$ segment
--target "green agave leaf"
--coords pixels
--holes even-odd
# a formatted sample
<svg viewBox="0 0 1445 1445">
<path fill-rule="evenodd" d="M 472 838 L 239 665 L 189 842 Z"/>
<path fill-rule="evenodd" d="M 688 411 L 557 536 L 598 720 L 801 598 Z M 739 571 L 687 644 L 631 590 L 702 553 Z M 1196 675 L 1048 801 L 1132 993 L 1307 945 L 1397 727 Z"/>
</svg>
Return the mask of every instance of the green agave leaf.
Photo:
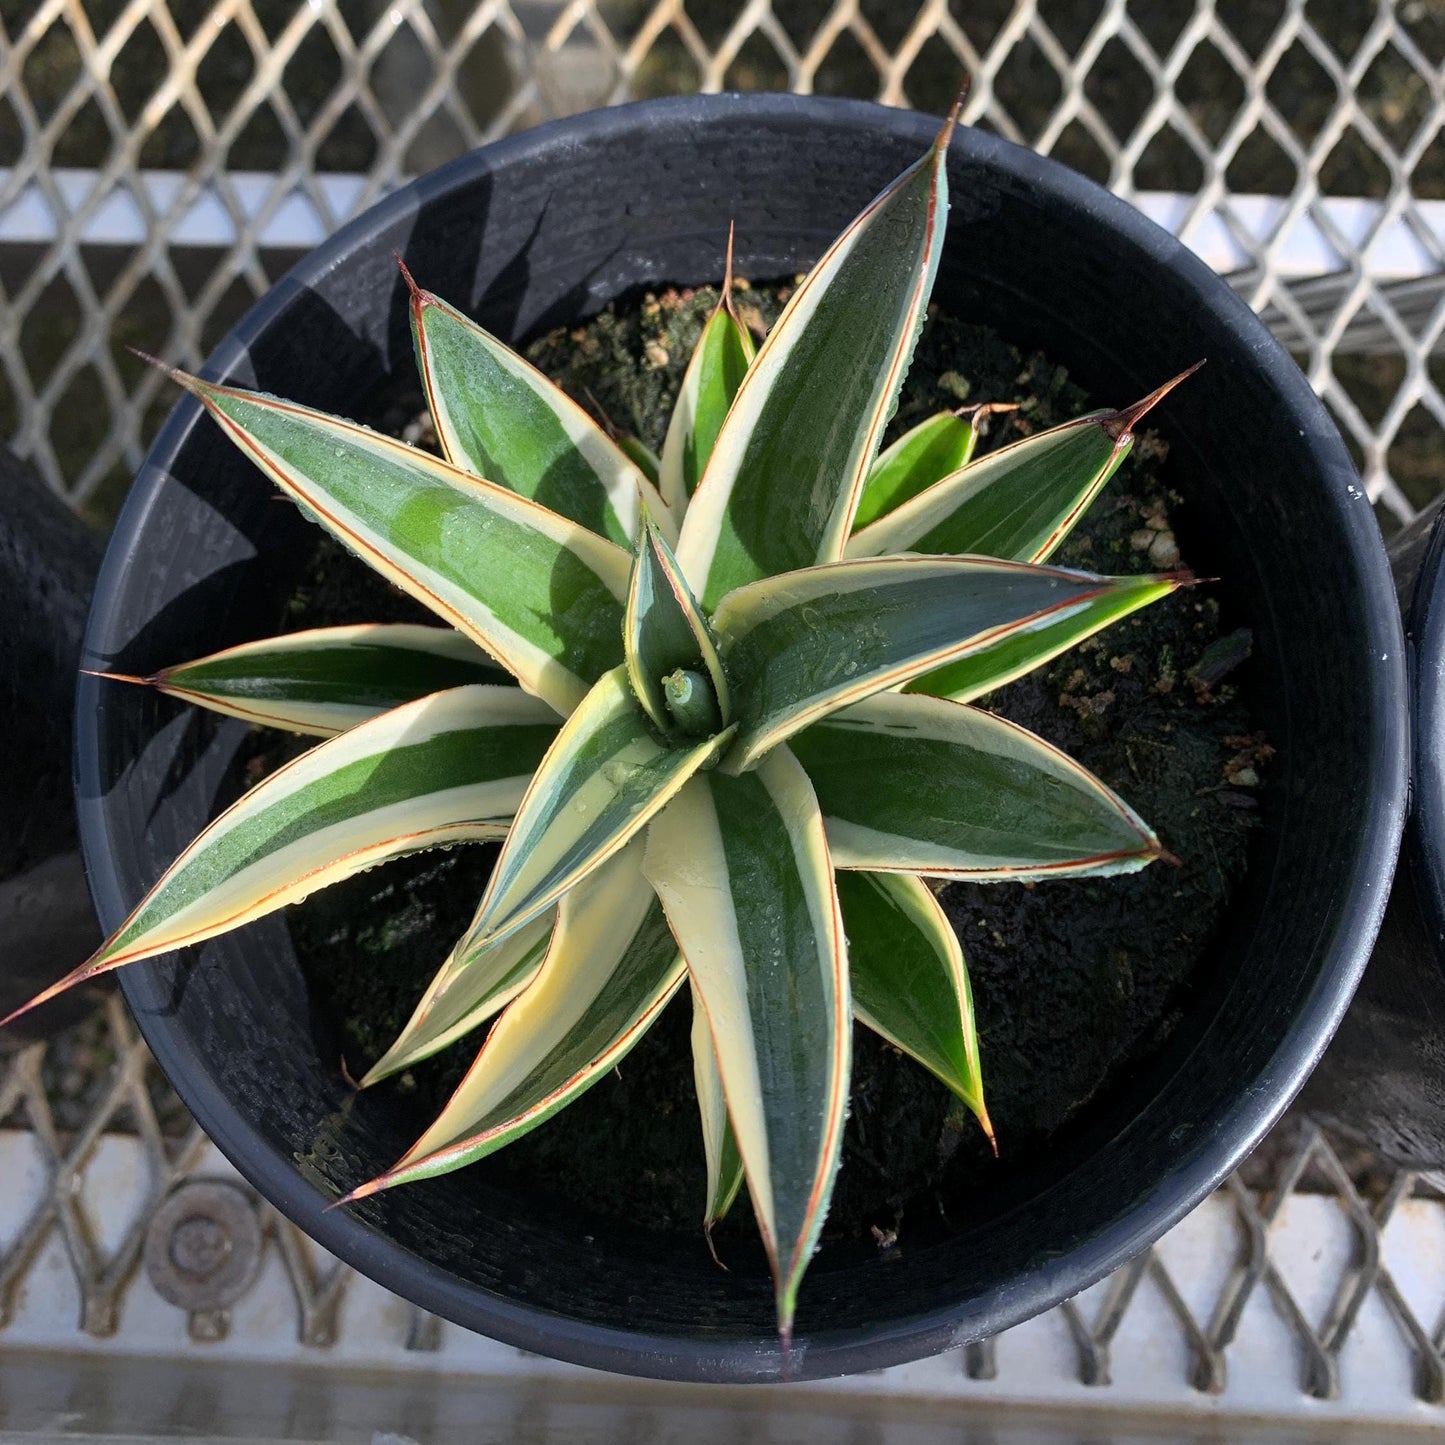
<svg viewBox="0 0 1445 1445">
<path fill-rule="evenodd" d="M 443 1174 L 487 1156 L 541 1124 L 616 1066 L 642 1037 L 684 980 L 685 970 L 655 896 L 640 872 L 643 843 L 639 840 L 597 868 L 561 901 L 555 932 L 540 971 L 496 1023 L 473 1066 L 434 1123 L 391 1170 L 351 1192 L 340 1203 L 355 1201 L 395 1185 Z"/>
<path fill-rule="evenodd" d="M 733 236 L 730 228 L 724 280 L 720 300 L 699 337 L 683 379 L 668 428 L 661 461 L 660 488 L 675 517 L 684 518 L 690 499 L 696 490 L 726 416 L 756 352 L 751 334 L 736 316 L 732 300 L 732 270 Z"/>
<path fill-rule="evenodd" d="M 462 947 L 473 948 L 502 937 L 544 911 L 578 881 L 620 849 L 672 798 L 694 772 L 718 755 L 732 739 L 732 729 L 690 747 L 670 747 L 659 741 L 627 680 L 625 667 L 606 674 L 563 726 L 535 774 L 518 810 L 478 913 Z"/>
<path fill-rule="evenodd" d="M 713 771 L 693 776 L 649 829 L 644 869 L 662 902 L 706 1015 L 737 1144 L 774 1276 L 779 1331 L 786 1340 L 791 1333 L 797 1290 L 822 1225 L 839 1161 L 851 1059 L 851 1014 L 846 951 L 821 816 L 807 778 L 786 748 L 779 748 L 756 771 L 736 778 Z"/>
<path fill-rule="evenodd" d="M 91 959 L 17 1012 L 23 1012 L 75 984 L 133 961 L 157 955 L 227 932 L 392 857 L 462 841 L 501 837 L 557 730 L 555 717 L 544 703 L 512 687 L 471 686 L 440 693 L 400 707 L 317 746 L 260 782 L 202 832 Z"/>
<path fill-rule="evenodd" d="M 744 1181 L 743 1165 L 729 1121 L 724 1091 L 705 1009 L 694 983 L 692 987 L 693 1017 L 691 1037 L 695 1087 L 700 1110 L 707 1175 L 707 1186 L 704 1228 L 710 1236 L 711 1229 L 730 1209 Z"/>
<path fill-rule="evenodd" d="M 853 536 L 846 550 L 851 558 L 908 552 L 985 555 L 1026 562 L 1042 562 L 1055 551 L 1133 447 L 1134 430 L 1145 414 L 1198 366 L 1176 377 L 1127 410 L 1095 412 L 1010 445 L 954 472 Z"/>
<path fill-rule="evenodd" d="M 955 931 L 928 886 L 911 874 L 842 871 L 835 878 L 848 945 L 854 1017 L 926 1067 L 973 1112 L 992 1144 L 994 1136 L 985 1103 L 971 989 L 963 956 Z"/>
<path fill-rule="evenodd" d="M 840 871 L 834 876 L 847 943 L 854 1018 L 923 1065 L 953 1091 L 975 1115 L 992 1145 L 995 1139 L 985 1104 L 971 989 L 958 938 L 930 889 L 913 874 Z M 704 1224 L 707 1231 L 730 1210 L 744 1176 L 726 1109 L 717 1063 L 700 1003 L 695 1005 L 692 1039 L 695 1081 L 702 1121 L 707 1173 L 707 1207 Z"/>
<path fill-rule="evenodd" d="M 674 555 L 650 519 L 646 520 L 634 568 L 624 620 L 624 648 L 628 675 L 637 698 L 657 727 L 667 735 L 678 732 L 678 724 L 667 704 L 663 680 L 680 668 L 708 678 L 721 720 L 715 723 L 713 731 L 729 718 L 731 708 L 727 684 L 712 633 L 679 570 Z"/>
<path fill-rule="evenodd" d="M 792 739 L 790 745 L 811 780 L 824 815 L 833 862 L 838 868 L 912 872 L 979 881 L 1115 874 L 1136 871 L 1164 854 L 1158 839 L 1136 813 L 1106 785 L 1046 741 L 990 713 L 945 700 L 905 694 L 881 694 L 830 717 Z"/>
<path fill-rule="evenodd" d="M 714 624 L 731 683 L 739 736 L 722 763 L 727 772 L 746 771 L 774 745 L 830 712 L 959 659 L 1036 633 L 1077 614 L 1092 601 L 1138 587 L 1143 579 L 1109 577 L 988 559 L 912 556 L 833 563 L 754 583 L 729 595 L 715 613 Z"/>
<path fill-rule="evenodd" d="M 941 412 L 918 423 L 879 455 L 867 477 L 853 521 L 854 534 L 950 474 L 968 464 L 978 439 L 975 427 L 958 412 Z"/>
<path fill-rule="evenodd" d="M 636 436 L 622 431 L 614 437 L 615 444 L 655 487 L 658 483 L 661 469 L 661 459 Z"/>
<path fill-rule="evenodd" d="M 970 702 L 1032 671 L 1092 635 L 1191 582 L 1186 573 L 1173 576 L 1146 575 L 1113 578 L 1114 587 L 1055 620 L 1030 631 L 1010 636 L 906 683 L 902 691 L 945 697 L 957 702 Z"/>
<path fill-rule="evenodd" d="M 898 178 L 853 221 L 800 285 L 750 367 L 721 429 L 681 531 L 677 554 L 685 575 L 709 611 L 730 591 L 751 581 L 841 557 L 867 472 L 906 371 L 941 253 L 947 200 L 946 152 L 954 121 L 950 116 L 931 150 Z"/>
<path fill-rule="evenodd" d="M 317 629 L 246 643 L 143 677 L 111 673 L 96 674 L 114 680 L 149 685 L 164 693 L 226 715 L 303 734 L 331 736 L 383 712 L 432 693 L 474 683 L 511 684 L 511 678 L 467 638 L 450 629 L 402 624 L 368 624 Z"/>
<path fill-rule="evenodd" d="M 493 1017 L 532 982 L 542 964 L 553 930 L 556 916 L 547 913 L 493 945 L 472 949 L 455 948 L 431 983 L 399 1037 L 359 1082 L 363 1089 L 428 1058 Z"/>
<path fill-rule="evenodd" d="M 172 373 L 203 402 L 225 431 L 302 509 L 387 578 L 477 642 L 533 691 L 565 716 L 601 674 L 621 662 L 621 620 L 631 564 L 629 553 L 583 527 L 488 481 L 483 481 L 413 448 L 336 418 L 267 396 Z"/>
<path fill-rule="evenodd" d="M 667 515 L 659 495 L 648 477 L 583 409 L 535 367 L 466 316 L 415 284 L 405 266 L 401 270 L 411 290 L 411 320 L 418 362 L 430 408 L 445 455 L 452 464 L 528 498 L 621 545 L 630 546 L 640 528 L 639 496 L 645 496 L 655 515 Z"/>
</svg>

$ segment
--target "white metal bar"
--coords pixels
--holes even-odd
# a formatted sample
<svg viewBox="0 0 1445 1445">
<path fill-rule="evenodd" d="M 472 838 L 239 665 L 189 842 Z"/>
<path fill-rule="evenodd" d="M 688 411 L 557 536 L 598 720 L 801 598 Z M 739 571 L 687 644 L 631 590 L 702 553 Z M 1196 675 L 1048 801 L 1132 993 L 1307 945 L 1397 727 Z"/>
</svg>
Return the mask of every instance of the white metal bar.
<svg viewBox="0 0 1445 1445">
<path fill-rule="evenodd" d="M 1311 210 L 1289 220 L 1275 245 L 1275 274 L 1289 278 L 1313 277 L 1352 270 L 1351 248 L 1367 246 L 1360 261 L 1373 281 L 1387 282 L 1445 274 L 1445 200 L 1415 201 L 1414 226 L 1398 215 L 1374 237 L 1387 203 L 1355 196 L 1321 198 Z M 261 248 L 307 249 L 322 242 L 331 230 L 327 214 L 315 203 L 318 192 L 331 216 L 350 216 L 368 195 L 369 178 L 361 174 L 317 173 L 268 212 L 276 177 L 268 172 L 231 171 L 225 180 L 238 210 L 225 204 L 215 184 L 205 185 L 167 234 L 172 247 L 227 247 L 247 231 Z M 50 189 L 32 179 L 0 211 L 0 243 L 50 245 L 71 228 L 71 217 L 91 206 L 103 174 L 95 169 L 59 168 L 49 171 Z M 89 212 L 73 235 L 81 245 L 136 246 L 147 241 L 147 215 L 168 214 L 187 179 L 183 171 L 141 170 L 124 177 Z M 1287 198 L 1263 195 L 1230 196 L 1228 211 L 1254 249 L 1215 210 L 1192 222 L 1187 244 L 1214 269 L 1224 275 L 1250 267 L 1289 208 Z M 1196 198 L 1187 193 L 1141 192 L 1133 198 L 1140 210 L 1177 235 L 1192 219 Z M 12 172 L 0 167 L 0 195 L 9 189 Z M 1342 251 L 1330 242 L 1331 234 L 1349 243 Z"/>
</svg>

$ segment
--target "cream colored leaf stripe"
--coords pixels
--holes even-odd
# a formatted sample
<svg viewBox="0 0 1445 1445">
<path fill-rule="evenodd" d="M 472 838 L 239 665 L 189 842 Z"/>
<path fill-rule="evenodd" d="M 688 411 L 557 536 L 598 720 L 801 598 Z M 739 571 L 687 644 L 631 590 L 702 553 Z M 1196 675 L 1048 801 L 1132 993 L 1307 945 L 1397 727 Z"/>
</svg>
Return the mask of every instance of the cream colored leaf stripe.
<svg viewBox="0 0 1445 1445">
<path fill-rule="evenodd" d="M 713 620 L 733 686 L 740 736 L 722 765 L 729 771 L 745 771 L 778 742 L 834 710 L 969 655 L 1036 633 L 1081 612 L 1096 598 L 1137 587 L 1142 579 L 1109 577 L 988 559 L 909 556 L 833 563 L 754 583 L 727 596 Z"/>
<path fill-rule="evenodd" d="M 670 522 L 670 512 L 656 488 L 585 410 L 535 367 L 472 320 L 430 292 L 418 287 L 404 264 L 400 267 L 411 292 L 410 310 L 418 364 L 437 434 L 451 464 L 520 494 L 628 549 L 640 531 L 643 498 L 654 516 Z"/>
<path fill-rule="evenodd" d="M 841 557 L 864 482 L 909 360 L 941 253 L 947 199 L 946 152 L 954 121 L 950 116 L 932 149 L 881 193 L 846 229 L 799 286 L 751 364 L 727 415 L 682 526 L 677 556 L 690 585 L 708 610 L 738 585 Z"/>
<path fill-rule="evenodd" d="M 790 744 L 811 779 L 824 815 L 836 867 L 911 872 L 979 881 L 1112 874 L 1134 871 L 1165 855 L 1157 836 L 1119 796 L 1070 757 L 1027 730 L 980 709 L 923 695 L 883 693 L 834 715 L 795 737 Z"/>
<path fill-rule="evenodd" d="M 170 696 L 251 722 L 318 736 L 331 736 L 392 708 L 436 692 L 475 683 L 510 684 L 510 678 L 468 638 L 449 628 L 403 624 L 365 624 L 309 630 L 246 643 L 142 677 L 110 673 L 97 674 L 114 680 L 149 685 Z"/>
<path fill-rule="evenodd" d="M 621 619 L 631 561 L 625 550 L 537 504 L 398 442 L 342 420 L 269 397 L 174 374 L 195 393 L 232 439 L 308 513 L 378 571 L 465 633 L 565 716 L 598 677 L 621 660 Z"/>
<path fill-rule="evenodd" d="M 359 1082 L 364 1088 L 428 1058 L 493 1017 L 530 984 L 542 964 L 554 926 L 555 917 L 548 913 L 493 945 L 477 949 L 455 948 L 434 978 L 397 1039 Z"/>
<path fill-rule="evenodd" d="M 706 1014 L 733 1131 L 774 1276 L 780 1334 L 790 1337 L 798 1287 L 822 1226 L 838 1165 L 850 1075 L 852 1017 L 845 942 L 821 815 L 806 776 L 785 746 L 772 752 L 756 770 L 738 778 L 712 771 L 693 777 L 649 829 L 645 869 L 661 900 Z"/>
<path fill-rule="evenodd" d="M 623 847 L 699 768 L 716 756 L 732 741 L 732 729 L 690 747 L 672 747 L 659 740 L 634 695 L 622 666 L 605 675 L 563 727 L 531 781 L 492 876 L 478 916 L 464 946 L 471 947 L 499 938 L 544 911 L 585 874 Z"/>
<path fill-rule="evenodd" d="M 556 719 L 544 703 L 512 687 L 472 686 L 434 695 L 384 714 L 312 749 L 266 778 L 222 814 L 188 847 L 92 959 L 26 1006 L 32 1007 L 71 985 L 124 964 L 214 937 L 393 857 L 448 843 L 503 836 L 535 768 L 556 734 Z"/>
<path fill-rule="evenodd" d="M 495 1025 L 475 1063 L 437 1119 L 392 1170 L 354 1190 L 339 1203 L 353 1202 L 395 1185 L 444 1173 L 484 1157 L 539 1125 L 617 1065 L 653 1023 L 687 976 L 659 904 L 640 870 L 643 843 L 639 840 L 598 867 L 561 901 L 556 929 L 540 971 Z"/>
</svg>

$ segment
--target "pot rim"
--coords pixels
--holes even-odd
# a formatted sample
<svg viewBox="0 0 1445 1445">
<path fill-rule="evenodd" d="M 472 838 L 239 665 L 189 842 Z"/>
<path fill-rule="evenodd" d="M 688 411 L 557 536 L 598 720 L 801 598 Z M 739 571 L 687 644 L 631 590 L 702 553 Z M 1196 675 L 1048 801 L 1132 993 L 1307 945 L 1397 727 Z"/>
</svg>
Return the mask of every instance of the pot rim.
<svg viewBox="0 0 1445 1445">
<path fill-rule="evenodd" d="M 1445 758 L 1438 742 L 1445 734 L 1445 513 L 1443 509 L 1434 521 L 1410 600 L 1408 632 L 1412 676 L 1413 716 L 1411 796 L 1411 814 L 1404 844 L 1419 901 L 1426 933 L 1436 957 L 1445 961 Z"/>
<path fill-rule="evenodd" d="M 800 1337 L 793 1348 L 793 1376 L 809 1378 L 902 1362 L 1005 1329 L 1099 1280 L 1156 1240 L 1222 1182 L 1278 1118 L 1314 1066 L 1349 1003 L 1382 917 L 1403 825 L 1408 759 L 1404 648 L 1393 587 L 1371 508 L 1363 502 L 1336 508 L 1343 544 L 1352 552 L 1366 600 L 1371 648 L 1380 663 L 1369 672 L 1368 701 L 1380 745 L 1359 763 L 1373 807 L 1362 821 L 1363 844 L 1347 888 L 1357 905 L 1343 912 L 1330 952 L 1335 966 L 1321 972 L 1283 1032 L 1263 1085 L 1245 1090 L 1213 1131 L 1228 1144 L 1191 1154 L 1160 1190 L 1076 1249 L 1046 1260 L 993 1295 L 875 1326 Z M 194 1041 L 157 1009 L 140 1008 L 136 1020 L 160 1065 L 211 1139 L 260 1193 L 322 1246 L 369 1277 L 447 1318 L 476 1318 L 478 1296 L 487 1300 L 486 1332 L 510 1344 L 592 1367 L 661 1378 L 749 1381 L 778 1377 L 780 1356 L 759 1343 L 659 1336 L 599 1326 L 545 1311 L 459 1280 L 449 1270 L 409 1252 L 350 1212 L 334 1209 L 281 1152 L 258 1145 L 250 1124 L 206 1069 Z M 388 196 L 303 259 L 253 306 L 210 356 L 202 374 L 216 378 L 246 367 L 248 346 L 269 326 L 286 298 L 328 273 L 380 231 L 413 215 L 429 198 L 498 168 L 540 161 L 557 141 L 580 142 L 660 125 L 685 138 L 689 130 L 745 110 L 753 123 L 809 115 L 900 135 L 925 147 L 936 131 L 936 118 L 859 101 L 772 94 L 681 97 L 637 102 L 551 122 L 463 156 Z M 1212 308 L 1234 342 L 1268 368 L 1287 416 L 1307 418 L 1322 471 L 1354 471 L 1326 411 L 1292 360 L 1240 298 L 1187 248 L 1131 206 L 1058 163 L 984 132 L 968 131 L 969 157 L 1073 211 L 1086 210 L 1187 283 L 1199 305 Z M 86 639 L 91 653 L 128 569 L 139 560 L 147 517 L 201 409 L 189 396 L 178 403 L 152 446 L 145 475 L 125 500 L 97 585 Z M 115 920 L 128 911 L 101 814 L 99 681 L 82 675 L 77 693 L 75 775 L 83 845 L 93 896 L 102 919 Z M 140 979 L 121 974 L 128 1003 L 155 1003 Z"/>
</svg>

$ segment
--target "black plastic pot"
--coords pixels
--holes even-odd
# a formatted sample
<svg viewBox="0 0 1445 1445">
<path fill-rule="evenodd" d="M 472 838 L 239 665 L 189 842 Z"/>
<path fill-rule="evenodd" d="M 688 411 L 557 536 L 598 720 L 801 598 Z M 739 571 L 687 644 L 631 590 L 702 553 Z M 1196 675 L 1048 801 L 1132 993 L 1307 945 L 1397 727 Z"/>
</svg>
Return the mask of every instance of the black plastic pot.
<svg viewBox="0 0 1445 1445">
<path fill-rule="evenodd" d="M 1359 990 L 1300 1102 L 1319 1119 L 1394 1163 L 1415 1170 L 1445 1170 L 1445 503 L 1437 503 L 1391 543 L 1390 554 L 1411 661 L 1412 719 L 1411 804 L 1402 851 L 1379 936 Z"/>
<path fill-rule="evenodd" d="M 1301 1084 L 1342 1014 L 1377 929 L 1398 842 L 1405 792 L 1404 668 L 1394 595 L 1372 516 L 1336 432 L 1299 372 L 1233 293 L 1167 234 L 1081 177 L 984 133 L 960 132 L 949 155 L 953 211 L 935 299 L 947 310 L 1046 351 L 1100 398 L 1135 397 L 1204 355 L 1211 363 L 1156 414 L 1193 524 L 1184 545 L 1255 628 L 1261 721 L 1278 747 L 1248 874 L 1203 985 L 1169 1045 L 1111 1102 L 1088 1113 L 1037 1170 L 1000 1189 L 963 1233 L 928 1250 L 825 1247 L 801 1296 L 792 1373 L 807 1378 L 888 1365 L 996 1332 L 1089 1285 L 1170 1228 L 1248 1152 Z M 259 303 L 211 359 L 210 372 L 351 415 L 387 375 L 413 366 L 395 249 L 427 284 L 513 340 L 586 315 L 641 284 L 716 279 L 720 239 L 735 218 L 741 271 L 760 279 L 802 271 L 864 202 L 929 145 L 935 120 L 852 102 L 758 96 L 674 99 L 588 115 L 541 128 L 469 156 L 393 196 L 312 255 Z M 125 992 L 160 1062 L 209 1133 L 260 1190 L 322 1244 L 378 1281 L 444 1317 L 535 1351 L 634 1374 L 731 1381 L 775 1380 L 781 1372 L 766 1278 L 718 1271 L 695 1241 L 628 1231 L 493 1188 L 478 1169 L 325 1214 L 330 1199 L 396 1158 L 418 1125 L 394 1099 L 350 1096 L 309 1002 L 280 918 L 183 956 L 127 970 Z M 311 536 L 190 401 L 169 420 L 126 506 L 104 568 L 89 634 L 90 663 L 135 672 L 267 630 Z M 139 693 L 85 683 L 79 713 L 77 785 L 98 906 L 109 925 L 192 836 L 222 795 L 239 729 Z"/>
</svg>

